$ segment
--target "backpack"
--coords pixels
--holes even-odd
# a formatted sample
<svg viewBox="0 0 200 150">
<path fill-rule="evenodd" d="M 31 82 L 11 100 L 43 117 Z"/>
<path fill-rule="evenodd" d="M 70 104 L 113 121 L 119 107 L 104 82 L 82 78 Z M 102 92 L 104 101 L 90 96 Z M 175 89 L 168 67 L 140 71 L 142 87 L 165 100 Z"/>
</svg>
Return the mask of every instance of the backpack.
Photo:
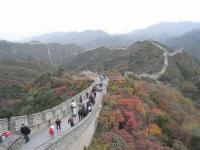
<svg viewBox="0 0 200 150">
<path fill-rule="evenodd" d="M 74 102 L 73 101 L 71 106 L 72 108 L 76 107 L 76 103 Z"/>
<path fill-rule="evenodd" d="M 31 131 L 29 127 L 27 127 L 27 133 L 30 134 L 31 132 Z"/>
</svg>

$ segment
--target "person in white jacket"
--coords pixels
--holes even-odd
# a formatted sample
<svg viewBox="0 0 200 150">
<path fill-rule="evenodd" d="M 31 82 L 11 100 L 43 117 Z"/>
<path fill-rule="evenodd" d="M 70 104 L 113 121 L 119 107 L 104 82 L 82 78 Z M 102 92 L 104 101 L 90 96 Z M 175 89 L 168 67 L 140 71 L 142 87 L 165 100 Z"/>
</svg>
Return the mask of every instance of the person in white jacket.
<svg viewBox="0 0 200 150">
<path fill-rule="evenodd" d="M 75 101 L 73 99 L 72 102 L 71 107 L 74 108 L 77 106 Z"/>
<path fill-rule="evenodd" d="M 76 117 L 77 112 L 75 111 L 77 111 L 76 108 L 77 105 L 75 101 L 73 99 L 72 101 L 71 107 L 72 111 L 72 116 Z"/>
</svg>

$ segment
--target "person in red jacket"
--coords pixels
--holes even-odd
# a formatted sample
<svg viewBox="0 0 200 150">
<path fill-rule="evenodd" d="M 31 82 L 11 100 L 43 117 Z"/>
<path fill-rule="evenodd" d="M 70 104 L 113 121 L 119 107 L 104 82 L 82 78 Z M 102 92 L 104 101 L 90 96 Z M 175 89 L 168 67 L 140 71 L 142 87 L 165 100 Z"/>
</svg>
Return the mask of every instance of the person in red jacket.
<svg viewBox="0 0 200 150">
<path fill-rule="evenodd" d="M 54 135 L 54 126 L 52 126 L 54 125 L 50 126 L 49 131 L 50 136 L 53 137 Z"/>
<path fill-rule="evenodd" d="M 0 138 L 0 143 L 4 141 L 4 139 L 5 141 L 7 137 L 11 135 L 11 132 L 6 130 L 5 130 L 1 133 Z"/>
</svg>

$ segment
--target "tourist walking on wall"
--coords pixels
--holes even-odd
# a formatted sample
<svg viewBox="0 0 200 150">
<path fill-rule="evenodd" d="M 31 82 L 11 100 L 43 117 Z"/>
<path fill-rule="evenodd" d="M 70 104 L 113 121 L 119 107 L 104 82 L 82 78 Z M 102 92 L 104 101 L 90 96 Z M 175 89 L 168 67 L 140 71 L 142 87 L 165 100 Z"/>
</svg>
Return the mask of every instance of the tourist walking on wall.
<svg viewBox="0 0 200 150">
<path fill-rule="evenodd" d="M 6 140 L 9 135 L 10 137 L 11 132 L 10 132 L 6 130 L 5 130 L 1 133 L 0 138 L 0 143 L 1 143 Z"/>
<path fill-rule="evenodd" d="M 72 116 L 76 118 L 77 114 L 77 108 L 75 106 L 72 110 Z"/>
<path fill-rule="evenodd" d="M 86 92 L 86 97 L 88 100 L 89 96 L 89 92 Z"/>
<path fill-rule="evenodd" d="M 29 140 L 29 135 L 31 131 L 29 127 L 24 125 L 25 124 L 22 124 L 21 131 L 21 132 L 24 136 L 24 138 L 26 142 L 27 143 L 30 139 Z"/>
<path fill-rule="evenodd" d="M 77 106 L 75 101 L 73 99 L 72 102 L 71 106 L 72 112 L 72 116 L 75 117 L 76 117 L 77 113 L 76 106 Z"/>
<path fill-rule="evenodd" d="M 50 126 L 49 130 L 49 134 L 52 138 L 54 135 L 54 126 L 52 126 L 54 125 Z"/>
<path fill-rule="evenodd" d="M 73 99 L 72 101 L 71 108 L 73 112 L 73 108 L 75 108 L 77 106 L 75 101 Z"/>
<path fill-rule="evenodd" d="M 87 102 L 87 106 L 86 111 L 87 114 L 92 111 L 92 103 L 91 102 Z"/>
<path fill-rule="evenodd" d="M 82 110 L 83 110 L 82 107 L 79 107 L 78 113 L 79 121 L 83 120 L 82 119 L 82 115 L 83 117 L 82 113 L 83 115 Z"/>
<path fill-rule="evenodd" d="M 80 107 L 79 108 L 78 112 L 79 120 L 80 122 L 85 116 L 86 118 L 86 110 L 84 105 Z"/>
<path fill-rule="evenodd" d="M 72 128 L 74 125 L 74 121 L 73 116 L 69 118 L 68 123 L 69 124 L 70 124 Z"/>
<path fill-rule="evenodd" d="M 61 121 L 58 117 L 55 122 L 57 130 L 61 130 Z"/>
<path fill-rule="evenodd" d="M 81 105 L 82 103 L 82 99 L 83 101 L 82 96 L 80 96 L 80 100 L 79 98 Z"/>
</svg>

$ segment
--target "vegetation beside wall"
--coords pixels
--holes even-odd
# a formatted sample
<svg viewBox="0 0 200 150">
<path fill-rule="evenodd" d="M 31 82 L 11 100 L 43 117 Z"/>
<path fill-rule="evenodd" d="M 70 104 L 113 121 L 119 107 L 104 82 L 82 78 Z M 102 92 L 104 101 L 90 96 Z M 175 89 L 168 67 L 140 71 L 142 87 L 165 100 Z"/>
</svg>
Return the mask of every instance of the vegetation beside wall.
<svg viewBox="0 0 200 150">
<path fill-rule="evenodd" d="M 98 122 L 98 126 L 91 144 L 86 150 L 173 150 L 184 150 L 189 149 L 194 150 L 198 150 L 199 146 L 200 132 L 200 111 L 196 108 L 195 103 L 178 92 L 174 89 L 166 86 L 138 80 L 133 78 L 126 79 L 128 80 L 114 81 L 110 81 L 108 87 L 108 94 L 104 97 L 103 106 Z"/>
</svg>

